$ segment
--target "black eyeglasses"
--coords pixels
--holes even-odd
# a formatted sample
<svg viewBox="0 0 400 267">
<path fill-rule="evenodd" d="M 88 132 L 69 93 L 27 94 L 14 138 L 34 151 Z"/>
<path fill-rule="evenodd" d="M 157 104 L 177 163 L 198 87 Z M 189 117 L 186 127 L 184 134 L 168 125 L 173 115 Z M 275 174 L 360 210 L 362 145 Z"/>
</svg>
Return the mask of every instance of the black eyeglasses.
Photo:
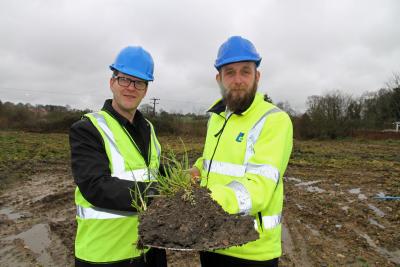
<svg viewBox="0 0 400 267">
<path fill-rule="evenodd" d="M 129 78 L 126 77 L 114 76 L 115 79 L 117 79 L 119 85 L 123 87 L 129 87 L 133 82 L 134 87 L 138 90 L 143 90 L 147 88 L 148 82 L 139 80 L 133 80 Z"/>
</svg>

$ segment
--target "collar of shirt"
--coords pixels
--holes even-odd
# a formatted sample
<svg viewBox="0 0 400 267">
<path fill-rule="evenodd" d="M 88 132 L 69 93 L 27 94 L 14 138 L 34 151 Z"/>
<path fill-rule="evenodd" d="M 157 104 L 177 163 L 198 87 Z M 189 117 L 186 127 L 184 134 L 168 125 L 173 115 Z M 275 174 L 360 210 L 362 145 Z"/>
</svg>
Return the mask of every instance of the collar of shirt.
<svg viewBox="0 0 400 267">
<path fill-rule="evenodd" d="M 138 127 L 140 123 L 143 123 L 144 119 L 144 117 L 139 110 L 136 110 L 134 118 L 132 123 L 130 123 L 130 121 L 118 113 L 112 106 L 112 99 L 107 99 L 104 104 L 102 109 L 110 114 L 122 125 L 126 127 L 132 126 L 136 128 Z"/>
</svg>

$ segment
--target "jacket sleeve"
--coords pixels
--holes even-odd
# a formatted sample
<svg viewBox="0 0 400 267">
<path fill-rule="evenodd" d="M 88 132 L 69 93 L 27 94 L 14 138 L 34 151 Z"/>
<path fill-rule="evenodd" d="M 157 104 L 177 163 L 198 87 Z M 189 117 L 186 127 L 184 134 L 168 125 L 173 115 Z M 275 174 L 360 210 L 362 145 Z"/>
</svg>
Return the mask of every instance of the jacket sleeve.
<svg viewBox="0 0 400 267">
<path fill-rule="evenodd" d="M 293 138 L 292 136 L 293 132 L 291 120 L 287 114 L 283 112 L 279 112 L 268 116 L 263 128 L 254 146 L 254 153 L 249 159 L 244 177 L 238 178 L 226 185 L 216 185 L 210 188 L 211 195 L 227 212 L 232 213 L 256 214 L 258 212 L 266 209 L 270 202 L 271 198 L 279 183 L 282 183 L 282 179 L 288 163 L 292 149 Z"/>
<path fill-rule="evenodd" d="M 84 198 L 93 205 L 97 207 L 125 211 L 136 211 L 131 205 L 132 198 L 130 190 L 136 186 L 134 182 L 120 179 L 117 177 L 112 177 L 109 165 L 109 161 L 104 146 L 103 141 L 100 134 L 92 123 L 86 119 L 82 119 L 72 125 L 69 135 L 71 154 L 71 167 L 74 180 Z M 141 182 L 136 182 L 141 192 L 145 190 L 147 183 Z"/>
</svg>

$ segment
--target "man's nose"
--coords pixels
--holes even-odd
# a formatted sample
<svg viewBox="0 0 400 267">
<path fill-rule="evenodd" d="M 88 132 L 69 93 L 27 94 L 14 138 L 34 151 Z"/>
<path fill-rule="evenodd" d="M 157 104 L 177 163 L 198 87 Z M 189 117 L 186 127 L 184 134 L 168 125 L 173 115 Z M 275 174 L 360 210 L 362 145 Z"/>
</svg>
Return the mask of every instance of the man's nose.
<svg viewBox="0 0 400 267">
<path fill-rule="evenodd" d="M 240 74 L 236 74 L 233 78 L 234 83 L 237 84 L 241 84 L 242 82 L 242 78 Z"/>
</svg>

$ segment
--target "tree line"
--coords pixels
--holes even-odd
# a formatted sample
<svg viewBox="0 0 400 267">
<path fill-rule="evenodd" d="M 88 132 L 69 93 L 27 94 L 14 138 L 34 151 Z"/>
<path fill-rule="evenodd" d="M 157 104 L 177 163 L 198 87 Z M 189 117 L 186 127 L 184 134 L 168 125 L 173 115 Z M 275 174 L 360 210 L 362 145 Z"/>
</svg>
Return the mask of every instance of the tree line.
<svg viewBox="0 0 400 267">
<path fill-rule="evenodd" d="M 352 97 L 351 95 L 345 94 L 337 90 L 329 92 L 321 96 L 310 96 L 307 100 L 307 110 L 302 114 L 292 116 L 295 127 L 295 136 L 305 139 L 314 138 L 336 138 L 340 137 L 353 136 L 362 131 L 379 131 L 387 129 L 394 129 L 394 123 L 400 121 L 400 75 L 394 75 L 393 81 L 388 84 L 387 88 L 383 88 L 375 92 L 369 92 L 365 93 L 359 97 Z"/>
<path fill-rule="evenodd" d="M 24 104 L 22 103 L 15 104 L 10 102 L 2 102 L 0 99 L 0 130 L 17 130 L 46 133 L 53 132 L 68 132 L 71 125 L 80 119 L 85 114 L 93 111 L 86 109 L 87 110 L 72 109 L 68 106 L 46 105 L 33 105 L 29 103 Z M 189 135 L 193 135 L 200 136 L 205 134 L 208 115 L 197 115 L 193 113 L 182 114 L 176 113 L 169 113 L 162 110 L 154 116 L 151 110 L 147 109 L 146 105 L 143 105 L 143 109 L 139 108 L 144 115 L 151 120 L 158 134 Z"/>
<path fill-rule="evenodd" d="M 394 121 L 400 121 L 400 75 L 395 74 L 386 87 L 374 92 L 367 92 L 357 98 L 337 90 L 331 91 L 322 95 L 315 95 L 307 97 L 306 112 L 298 113 L 292 109 L 288 102 L 281 102 L 275 104 L 291 116 L 294 127 L 294 136 L 299 139 L 322 138 L 329 138 L 333 139 L 342 137 L 355 136 L 358 131 L 372 131 L 379 132 L 385 129 L 394 129 Z M 82 115 L 91 111 L 87 109 L 85 110 L 72 109 L 68 106 L 42 105 L 35 105 L 0 101 L 0 130 L 18 130 L 40 132 L 67 132 L 72 123 L 80 119 Z M 186 114 L 170 113 L 162 110 L 154 116 L 153 111 L 145 104 L 138 108 L 152 121 L 158 134 L 204 136 L 209 114 L 200 115 L 191 113 Z M 265 95 L 267 101 L 273 102 L 269 96 Z"/>
<path fill-rule="evenodd" d="M 83 114 L 90 112 L 88 109 L 84 110 L 72 109 L 68 106 L 48 105 L 32 105 L 28 103 L 26 104 L 20 103 L 16 104 L 9 102 L 2 102 L 0 99 L 0 130 L 18 130 L 36 132 L 67 132 L 72 123 L 80 119 Z"/>
</svg>

